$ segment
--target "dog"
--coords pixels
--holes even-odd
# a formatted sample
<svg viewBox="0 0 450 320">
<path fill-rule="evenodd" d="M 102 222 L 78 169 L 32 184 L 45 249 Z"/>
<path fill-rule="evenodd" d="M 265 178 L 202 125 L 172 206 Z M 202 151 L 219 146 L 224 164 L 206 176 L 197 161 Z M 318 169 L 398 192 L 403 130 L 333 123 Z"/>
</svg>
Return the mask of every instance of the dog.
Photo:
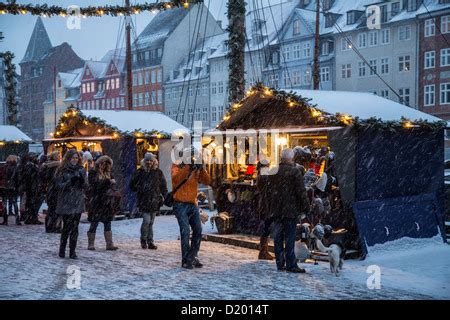
<svg viewBox="0 0 450 320">
<path fill-rule="evenodd" d="M 343 264 L 343 248 L 337 244 L 333 244 L 327 247 L 322 243 L 322 239 L 324 234 L 324 231 L 322 226 L 318 224 L 314 228 L 311 234 L 311 238 L 315 238 L 316 246 L 320 251 L 328 254 L 330 265 L 330 270 L 335 276 L 339 276 L 339 270 L 342 270 Z"/>
</svg>

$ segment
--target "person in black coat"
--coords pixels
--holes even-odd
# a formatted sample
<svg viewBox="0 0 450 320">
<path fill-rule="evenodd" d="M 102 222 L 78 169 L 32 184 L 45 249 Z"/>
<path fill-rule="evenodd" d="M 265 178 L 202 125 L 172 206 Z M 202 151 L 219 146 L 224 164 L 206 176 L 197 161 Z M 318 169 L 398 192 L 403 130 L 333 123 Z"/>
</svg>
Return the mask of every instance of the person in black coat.
<svg viewBox="0 0 450 320">
<path fill-rule="evenodd" d="M 135 192 L 137 192 L 138 208 L 143 217 L 143 220 L 141 228 L 141 247 L 144 249 L 157 249 L 153 239 L 153 225 L 155 218 L 159 211 L 167 194 L 167 184 L 163 173 L 158 167 L 158 162 L 156 158 L 153 154 L 149 152 L 145 154 L 144 158 L 141 162 L 141 168 L 135 171 L 130 182 L 130 189 Z"/>
<path fill-rule="evenodd" d="M 3 225 L 8 225 L 8 215 L 12 215 L 15 214 L 16 218 L 16 225 L 21 225 L 20 220 L 19 211 L 17 202 L 18 194 L 18 184 L 16 171 L 18 167 L 17 164 L 17 156 L 13 155 L 9 155 L 6 160 L 6 192 L 7 192 L 6 196 L 8 204 L 7 206 L 8 212 L 5 212 Z M 12 212 L 14 208 L 14 213 Z"/>
<path fill-rule="evenodd" d="M 307 197 L 302 174 L 299 168 L 295 166 L 294 159 L 294 153 L 291 148 L 287 148 L 282 151 L 281 162 L 278 168 L 273 168 L 268 176 L 269 204 L 269 213 L 274 219 L 274 247 L 277 269 L 281 271 L 285 270 L 289 272 L 304 273 L 304 269 L 298 267 L 294 251 L 296 228 L 297 222 L 302 213 L 309 213 L 309 202 Z"/>
<path fill-rule="evenodd" d="M 48 208 L 47 214 L 45 220 L 45 228 L 47 233 L 57 233 L 61 232 L 60 227 L 60 217 L 56 215 L 57 195 L 57 190 L 55 186 L 55 174 L 60 164 L 60 153 L 57 151 L 51 153 L 46 162 L 41 166 L 40 175 L 41 188 L 46 197 L 46 201 Z"/>
<path fill-rule="evenodd" d="M 36 153 L 30 152 L 28 155 L 28 160 L 23 169 L 21 182 L 22 184 L 22 190 L 26 193 L 25 210 L 25 218 L 24 220 L 25 224 L 43 224 L 38 219 L 38 213 L 43 200 L 40 188 L 39 180 L 39 176 L 38 157 Z"/>
<path fill-rule="evenodd" d="M 87 233 L 88 239 L 88 250 L 95 250 L 95 238 L 97 227 L 101 221 L 104 225 L 104 235 L 106 243 L 106 250 L 116 250 L 119 248 L 114 245 L 112 238 L 111 222 L 113 221 L 115 206 L 115 199 L 117 196 L 117 192 L 115 189 L 116 182 L 111 173 L 113 162 L 111 158 L 105 155 L 98 158 L 95 164 L 95 168 L 89 171 L 88 175 L 89 187 L 88 212 L 89 216 L 88 220 L 92 223 Z"/>
<path fill-rule="evenodd" d="M 268 250 L 268 245 L 271 229 L 270 229 L 275 219 L 270 215 L 268 204 L 270 190 L 268 190 L 268 179 L 269 161 L 264 158 L 259 161 L 257 165 L 257 169 L 258 173 L 256 183 L 258 194 L 257 198 L 258 202 L 257 202 L 260 219 L 264 221 L 263 231 L 260 240 L 260 249 L 258 259 L 265 260 L 273 260 L 274 258 Z"/>
<path fill-rule="evenodd" d="M 81 215 L 85 210 L 85 192 L 87 185 L 86 173 L 81 164 L 81 157 L 75 149 L 70 149 L 65 154 L 61 164 L 55 175 L 55 184 L 58 193 L 57 198 L 56 214 L 62 216 L 63 222 L 63 228 L 60 241 L 59 256 L 64 259 L 67 242 L 70 236 L 69 246 L 71 259 L 76 259 L 77 256 L 75 251 L 78 237 L 78 227 Z"/>
</svg>

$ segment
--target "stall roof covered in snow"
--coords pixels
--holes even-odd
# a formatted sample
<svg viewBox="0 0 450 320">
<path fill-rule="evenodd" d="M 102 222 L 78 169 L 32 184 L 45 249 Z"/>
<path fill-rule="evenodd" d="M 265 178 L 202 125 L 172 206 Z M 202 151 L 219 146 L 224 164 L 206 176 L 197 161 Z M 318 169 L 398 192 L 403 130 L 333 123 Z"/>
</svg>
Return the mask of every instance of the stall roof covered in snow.
<svg viewBox="0 0 450 320">
<path fill-rule="evenodd" d="M 309 104 L 317 105 L 318 109 L 333 115 L 337 113 L 349 115 L 353 117 L 357 117 L 362 120 L 374 117 L 383 121 L 399 121 L 403 118 L 413 121 L 422 119 L 431 122 L 441 121 L 441 119 L 396 102 L 392 100 L 386 99 L 371 93 L 340 91 L 304 90 L 294 90 L 293 92 L 300 96 L 312 99 Z"/>
<path fill-rule="evenodd" d="M 117 110 L 119 111 L 107 110 L 82 110 L 81 113 L 88 117 L 96 117 L 106 122 L 106 124 L 116 128 L 122 132 L 131 132 L 141 130 L 150 131 L 157 130 L 155 131 L 171 134 L 172 132 L 181 130 L 183 131 L 190 132 L 187 128 L 160 112 L 148 111 L 132 111 L 124 110 L 126 111 Z"/>
<path fill-rule="evenodd" d="M 7 125 L 0 125 L 0 141 L 8 142 L 17 141 L 28 142 L 32 142 L 32 139 L 16 127 L 15 126 Z"/>
</svg>

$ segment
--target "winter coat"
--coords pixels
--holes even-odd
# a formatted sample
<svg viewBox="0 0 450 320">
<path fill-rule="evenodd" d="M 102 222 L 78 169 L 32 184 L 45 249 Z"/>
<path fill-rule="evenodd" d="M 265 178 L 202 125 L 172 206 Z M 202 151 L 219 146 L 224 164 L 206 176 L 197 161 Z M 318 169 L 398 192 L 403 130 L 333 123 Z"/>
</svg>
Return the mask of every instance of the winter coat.
<svg viewBox="0 0 450 320">
<path fill-rule="evenodd" d="M 292 164 L 280 163 L 277 172 L 273 170 L 273 174 L 269 174 L 267 186 L 269 202 L 269 211 L 270 215 L 277 219 L 286 218 L 298 218 L 303 213 L 309 212 L 309 202 L 307 198 L 306 190 L 304 184 L 303 177 L 299 168 Z"/>
<path fill-rule="evenodd" d="M 86 174 L 84 168 L 79 165 L 74 165 L 70 164 L 60 170 L 62 171 L 56 173 L 55 185 L 58 191 L 57 200 L 56 213 L 59 215 L 73 215 L 85 212 L 85 191 L 87 187 Z"/>
<path fill-rule="evenodd" d="M 46 195 L 46 200 L 47 204 L 57 201 L 57 190 L 55 184 L 55 173 L 61 163 L 58 161 L 51 160 L 44 163 L 41 167 L 40 174 L 39 172 L 40 179 L 41 189 Z"/>
<path fill-rule="evenodd" d="M 111 194 L 115 192 L 114 188 L 114 184 L 110 181 L 115 178 L 107 179 L 101 179 L 96 169 L 94 169 L 89 171 L 88 179 L 89 183 L 89 194 L 88 203 L 89 221 L 94 222 L 107 222 L 112 220 L 114 215 L 114 196 Z"/>
<path fill-rule="evenodd" d="M 21 185 L 22 183 L 21 190 L 24 191 L 27 195 L 28 196 L 34 196 L 40 194 L 39 171 L 38 165 L 30 161 L 25 165 L 22 174 Z"/>
<path fill-rule="evenodd" d="M 146 169 L 143 166 L 133 173 L 130 183 L 130 189 L 137 193 L 138 207 L 141 212 L 152 212 L 160 210 L 163 203 L 163 198 L 165 198 L 168 192 L 166 180 L 163 173 L 160 169 Z"/>
<path fill-rule="evenodd" d="M 8 191 L 11 196 L 17 196 L 18 194 L 18 187 L 19 189 L 18 181 L 18 177 L 17 173 L 18 167 L 17 165 L 8 164 L 6 168 L 6 187 Z"/>
<path fill-rule="evenodd" d="M 210 185 L 211 179 L 209 175 L 205 169 L 200 169 L 202 170 L 197 170 L 192 173 L 186 183 L 176 192 L 173 199 L 177 202 L 191 203 L 192 204 L 197 205 L 198 183 L 201 183 L 206 185 Z M 173 164 L 171 172 L 172 174 L 172 185 L 174 190 L 183 180 L 189 176 L 190 172 L 190 166 L 188 165 L 183 166 L 183 167 Z"/>
</svg>

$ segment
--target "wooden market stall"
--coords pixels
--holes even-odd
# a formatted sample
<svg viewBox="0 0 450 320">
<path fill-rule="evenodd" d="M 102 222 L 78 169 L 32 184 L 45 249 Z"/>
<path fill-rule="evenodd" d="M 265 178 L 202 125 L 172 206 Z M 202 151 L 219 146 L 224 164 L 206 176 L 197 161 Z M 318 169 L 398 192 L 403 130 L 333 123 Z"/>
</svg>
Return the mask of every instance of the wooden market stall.
<svg viewBox="0 0 450 320">
<path fill-rule="evenodd" d="M 122 194 L 122 201 L 121 208 L 124 213 L 134 213 L 136 209 L 136 196 L 129 188 L 129 182 L 133 173 L 140 165 L 141 160 L 147 151 L 154 153 L 158 159 L 162 170 L 167 180 L 169 191 L 171 187 L 171 153 L 174 143 L 171 139 L 172 134 L 179 134 L 189 132 L 188 129 L 160 112 L 136 111 L 90 110 L 80 110 L 70 107 L 61 117 L 52 138 L 43 141 L 44 149 L 47 154 L 57 149 L 64 154 L 68 149 L 75 148 L 79 151 L 87 147 L 91 153 L 100 152 L 111 157 L 114 162 L 113 173 Z"/>
<path fill-rule="evenodd" d="M 270 159 L 271 168 L 277 165 L 282 148 L 299 146 L 310 152 L 314 160 L 301 163 L 305 168 L 305 184 L 311 189 L 326 172 L 326 191 L 318 192 L 323 201 L 329 203 L 330 209 L 320 221 L 336 229 L 345 228 L 352 237 L 349 245 L 364 252 L 371 246 L 404 237 L 420 238 L 433 237 L 443 230 L 442 192 L 443 188 L 444 123 L 437 118 L 400 104 L 369 93 L 300 90 L 288 93 L 257 85 L 248 91 L 244 99 L 233 106 L 215 132 L 204 135 L 204 145 L 212 149 L 209 168 L 213 176 L 218 211 L 227 211 L 233 219 L 232 233 L 259 234 L 262 225 L 257 208 L 257 194 L 255 184 L 257 162 L 262 158 Z M 240 156 L 236 153 L 240 146 L 244 151 Z"/>
</svg>

